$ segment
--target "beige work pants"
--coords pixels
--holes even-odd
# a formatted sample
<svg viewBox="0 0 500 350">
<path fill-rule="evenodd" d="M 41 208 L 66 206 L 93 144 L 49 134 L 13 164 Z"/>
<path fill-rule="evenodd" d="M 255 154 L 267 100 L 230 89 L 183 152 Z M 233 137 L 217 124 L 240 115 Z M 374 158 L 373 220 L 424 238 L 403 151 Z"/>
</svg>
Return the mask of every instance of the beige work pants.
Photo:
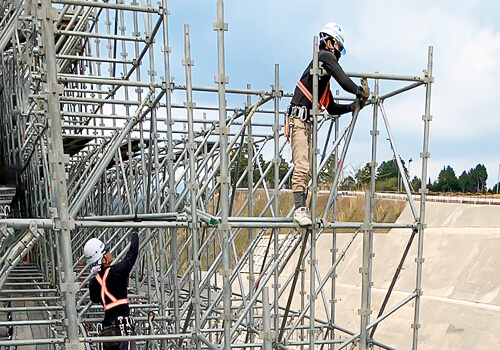
<svg viewBox="0 0 500 350">
<path fill-rule="evenodd" d="M 293 192 L 300 192 L 307 193 L 307 187 L 312 175 L 312 160 L 310 152 L 311 148 L 311 122 L 304 122 L 297 118 L 292 118 L 293 126 L 290 127 L 291 139 L 292 160 L 294 164 L 294 169 L 292 177 L 292 188 Z"/>
</svg>

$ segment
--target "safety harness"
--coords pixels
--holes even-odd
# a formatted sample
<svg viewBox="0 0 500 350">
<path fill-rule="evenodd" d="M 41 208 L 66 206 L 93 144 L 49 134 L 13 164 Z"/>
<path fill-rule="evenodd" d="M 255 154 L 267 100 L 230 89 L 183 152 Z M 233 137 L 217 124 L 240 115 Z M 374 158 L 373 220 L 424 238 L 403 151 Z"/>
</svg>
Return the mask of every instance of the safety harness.
<svg viewBox="0 0 500 350">
<path fill-rule="evenodd" d="M 318 102 L 318 107 L 322 110 L 328 107 L 330 101 L 329 96 L 330 86 L 330 82 L 329 80 L 322 96 Z M 313 96 L 312 94 L 300 80 L 298 81 L 297 86 L 299 89 L 304 95 L 312 104 L 313 101 Z"/>
<path fill-rule="evenodd" d="M 302 106 L 289 105 L 285 114 L 285 120 L 284 133 L 285 137 L 290 137 L 290 125 L 292 119 L 295 118 L 299 119 L 304 122 L 311 121 L 311 117 L 306 107 Z M 318 108 L 322 111 L 329 106 L 330 99 L 329 95 L 330 87 L 330 82 L 329 80 L 323 94 L 318 103 Z M 312 103 L 313 101 L 313 96 L 303 83 L 299 79 L 297 86 L 306 98 Z"/>
<path fill-rule="evenodd" d="M 129 304 L 129 302 L 128 298 L 118 299 L 111 294 L 107 289 L 106 284 L 106 280 L 108 276 L 109 272 L 109 267 L 104 273 L 103 277 L 101 278 L 98 273 L 97 275 L 96 273 L 96 279 L 101 286 L 101 297 L 104 309 L 106 311 L 110 309 L 119 305 Z M 111 301 L 111 303 L 106 303 L 106 295 Z"/>
</svg>

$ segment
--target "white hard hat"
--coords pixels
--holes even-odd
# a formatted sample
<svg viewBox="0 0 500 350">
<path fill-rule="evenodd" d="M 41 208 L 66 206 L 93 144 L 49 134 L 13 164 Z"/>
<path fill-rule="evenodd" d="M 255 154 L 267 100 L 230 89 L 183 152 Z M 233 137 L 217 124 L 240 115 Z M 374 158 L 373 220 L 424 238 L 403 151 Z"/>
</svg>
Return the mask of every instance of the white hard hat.
<svg viewBox="0 0 500 350">
<path fill-rule="evenodd" d="M 86 259 L 88 263 L 92 264 L 99 260 L 103 257 L 106 247 L 104 243 L 100 240 L 96 238 L 92 238 L 85 244 L 84 249 L 84 254 Z"/>
<path fill-rule="evenodd" d="M 333 22 L 329 22 L 321 29 L 320 34 L 325 34 L 333 38 L 340 44 L 341 48 L 341 55 L 345 55 L 346 52 L 344 44 L 344 33 L 341 27 L 337 24 Z"/>
</svg>

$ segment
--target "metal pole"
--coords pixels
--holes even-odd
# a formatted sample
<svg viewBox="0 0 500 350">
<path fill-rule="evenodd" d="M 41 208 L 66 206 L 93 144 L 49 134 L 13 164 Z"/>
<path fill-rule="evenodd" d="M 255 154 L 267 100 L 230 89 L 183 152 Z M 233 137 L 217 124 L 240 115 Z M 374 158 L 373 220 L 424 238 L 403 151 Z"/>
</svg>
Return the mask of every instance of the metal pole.
<svg viewBox="0 0 500 350">
<path fill-rule="evenodd" d="M 345 141 L 340 157 L 339 166 L 336 173 L 335 172 L 335 177 L 332 185 L 332 189 L 330 192 L 329 197 L 327 201 L 326 208 L 330 208 L 333 201 L 334 193 L 333 188 L 337 187 L 342 172 L 342 168 L 345 157 L 352 137 L 359 113 L 359 106 L 353 113 L 353 115 Z M 326 221 L 328 212 L 326 210 L 323 216 L 323 220 Z"/>
<path fill-rule="evenodd" d="M 171 97 L 173 86 L 170 74 L 170 55 L 171 49 L 169 46 L 168 17 L 169 13 L 168 9 L 167 0 L 162 0 L 163 34 L 163 39 L 164 65 L 165 75 L 163 79 L 163 83 L 165 91 L 166 103 L 166 112 L 167 146 L 166 162 L 168 189 L 168 209 L 170 212 L 175 211 L 175 176 L 174 165 L 175 155 L 173 151 L 174 140 L 173 139 L 173 125 L 171 101 Z M 180 288 L 178 280 L 178 260 L 179 256 L 178 251 L 178 237 L 176 228 L 169 229 L 170 237 L 170 255 L 172 267 L 171 266 L 170 278 L 172 286 L 173 301 L 170 306 L 173 308 L 174 323 L 174 332 L 179 333 L 180 329 L 179 298 Z"/>
<path fill-rule="evenodd" d="M 361 309 L 357 312 L 360 316 L 360 335 L 359 350 L 368 350 L 368 337 L 367 326 L 370 321 L 371 307 L 370 303 L 371 299 L 371 280 L 372 258 L 373 227 L 371 224 L 371 218 L 372 214 L 371 207 L 371 201 L 372 195 L 370 190 L 365 191 L 365 215 L 363 227 L 363 245 L 362 266 L 360 270 L 362 276 L 361 297 Z"/>
<path fill-rule="evenodd" d="M 363 263 L 361 271 L 362 275 L 362 294 L 361 309 L 359 312 L 361 316 L 360 335 L 360 349 L 364 350 L 368 348 L 369 336 L 366 329 L 367 324 L 370 322 L 371 306 L 372 261 L 373 251 L 373 226 L 372 224 L 375 220 L 374 214 L 375 198 L 375 184 L 377 165 L 376 158 L 378 129 L 377 128 L 378 121 L 379 87 L 379 81 L 378 78 L 375 82 L 374 92 L 375 102 L 373 110 L 373 122 L 371 134 L 372 138 L 372 147 L 370 169 L 371 167 L 370 185 L 369 189 L 365 194 L 365 220 L 363 226 L 364 231 L 363 240 Z"/>
<path fill-rule="evenodd" d="M 230 230 L 230 225 L 228 224 L 229 208 L 229 192 L 230 180 L 228 155 L 226 151 L 228 144 L 228 139 L 229 129 L 226 123 L 227 114 L 226 111 L 226 104 L 225 87 L 228 82 L 228 78 L 225 74 L 225 59 L 224 36 L 224 31 L 227 31 L 227 23 L 224 23 L 224 9 L 223 0 L 217 0 L 217 21 L 214 25 L 214 28 L 217 32 L 218 54 L 218 73 L 216 80 L 218 87 L 219 117 L 219 128 L 220 148 L 222 151 L 220 153 L 220 191 L 221 221 L 219 225 L 222 239 L 222 268 L 221 272 L 223 279 L 223 310 L 222 319 L 224 322 L 224 342 L 223 346 L 225 350 L 230 350 L 231 346 L 231 285 L 229 279 L 231 272 L 230 247 L 229 248 Z"/>
<path fill-rule="evenodd" d="M 39 13 L 42 25 L 42 37 L 44 48 L 46 68 L 46 80 L 45 89 L 47 101 L 48 133 L 49 163 L 51 186 L 51 201 L 52 217 L 55 231 L 59 233 L 61 247 L 62 267 L 60 285 L 65 301 L 65 310 L 67 322 L 67 335 L 66 350 L 79 350 L 78 327 L 78 320 L 76 308 L 76 294 L 80 285 L 74 279 L 71 239 L 71 231 L 74 227 L 73 219 L 69 216 L 65 164 L 69 161 L 64 153 L 62 134 L 59 97 L 62 92 L 62 87 L 57 84 L 57 66 L 55 57 L 53 25 L 54 21 L 54 11 L 51 0 L 42 0 L 41 7 Z"/>
<path fill-rule="evenodd" d="M 336 305 L 337 301 L 336 296 L 336 284 L 337 278 L 336 267 L 332 272 L 331 276 L 332 280 L 331 285 L 331 320 L 330 339 L 333 340 L 335 339 L 335 329 L 333 326 L 336 322 Z M 333 227 L 332 234 L 332 258 L 331 262 L 333 266 L 336 261 L 338 248 L 337 247 L 337 229 Z M 332 221 L 338 221 L 338 204 L 339 198 L 338 193 L 338 189 L 336 186 L 333 190 L 333 214 Z M 336 141 L 339 136 L 339 122 L 340 116 L 335 116 L 333 121 L 335 130 L 334 133 Z M 333 166 L 336 172 L 341 170 L 338 169 L 339 162 L 338 155 L 338 145 L 334 154 Z M 333 345 L 331 345 L 329 349 L 333 350 Z M 325 207 L 325 211 L 329 210 Z"/>
<path fill-rule="evenodd" d="M 253 175 L 254 169 L 253 159 L 254 155 L 254 148 L 252 132 L 252 122 L 250 119 L 248 126 L 247 138 L 248 160 L 248 164 L 247 168 L 248 174 L 248 214 L 249 218 L 254 216 L 254 205 L 253 189 L 254 179 Z M 254 293 L 255 276 L 254 269 L 254 251 L 250 246 L 249 251 L 249 255 L 248 268 L 249 272 L 248 281 L 249 291 L 248 296 L 250 300 L 253 297 Z M 254 324 L 254 311 L 253 308 L 249 310 L 248 319 L 248 324 L 251 328 Z M 250 243 L 254 238 L 253 228 L 248 228 L 248 237 Z M 250 93 L 247 97 L 247 114 L 250 109 L 251 103 L 251 97 Z M 254 332 L 250 332 L 250 341 L 252 344 L 255 340 L 255 336 Z M 251 89 L 250 83 L 246 88 Z"/>
<path fill-rule="evenodd" d="M 420 313 L 420 301 L 422 293 L 422 272 L 424 259 L 423 256 L 424 240 L 425 218 L 426 195 L 428 191 L 426 187 L 426 182 L 428 166 L 428 161 L 430 157 L 429 148 L 430 123 L 432 119 L 430 112 L 431 94 L 431 85 L 434 79 L 432 75 L 433 57 L 433 47 L 430 45 L 428 52 L 428 65 L 426 73 L 427 80 L 426 89 L 426 94 L 425 115 L 423 116 L 424 126 L 424 133 L 423 150 L 421 154 L 422 162 L 422 166 L 420 212 L 420 216 L 418 224 L 419 233 L 418 234 L 418 254 L 416 260 L 417 269 L 416 276 L 416 284 L 415 291 L 416 295 L 415 299 L 414 322 L 412 326 L 413 330 L 413 344 L 412 349 L 417 350 L 419 331 L 420 325 L 419 321 Z"/>
<path fill-rule="evenodd" d="M 396 147 L 394 140 L 385 111 L 383 104 L 378 101 L 378 105 L 380 109 L 389 138 L 388 137 L 398 169 L 398 192 L 400 192 L 400 184 L 403 183 L 412 212 L 416 221 L 418 221 L 418 216 L 417 209 L 411 194 L 410 186 L 408 180 L 404 174 L 405 173 L 401 159 Z"/>
<path fill-rule="evenodd" d="M 316 242 L 317 226 L 316 211 L 318 187 L 317 184 L 317 157 L 318 153 L 317 144 L 317 122 L 319 110 L 318 109 L 318 97 L 320 68 L 319 65 L 319 44 L 318 37 L 315 35 L 313 47 L 313 64 L 311 73 L 313 76 L 313 97 L 311 114 L 312 118 L 312 146 L 310 150 L 310 165 L 312 169 L 312 179 L 311 202 L 310 204 L 312 224 L 310 236 L 310 257 L 309 264 L 310 282 L 310 290 L 309 294 L 310 304 L 309 345 L 310 349 L 315 349 L 315 319 L 316 297 L 315 282 L 316 278 L 315 271 L 317 266 L 316 253 Z"/>
<path fill-rule="evenodd" d="M 280 158 L 279 135 L 280 128 L 279 117 L 279 105 L 281 94 L 280 95 L 279 76 L 279 65 L 275 64 L 275 76 L 273 89 L 274 99 L 274 106 L 275 110 L 274 117 L 273 133 L 274 141 L 274 183 L 273 187 L 274 207 L 274 214 L 279 217 L 279 186 L 280 180 L 279 173 L 281 156 Z M 274 325 L 275 335 L 279 328 L 279 272 L 277 267 L 274 272 Z M 273 229 L 274 245 L 274 250 L 272 259 L 276 259 L 278 255 L 279 245 L 279 229 Z M 272 338 L 276 339 L 276 335 Z"/>
<path fill-rule="evenodd" d="M 197 205 L 196 201 L 198 189 L 195 164 L 195 153 L 196 147 L 194 135 L 193 120 L 193 110 L 194 104 L 192 96 L 192 89 L 191 68 L 194 64 L 194 60 L 191 59 L 190 47 L 189 26 L 185 24 L 184 28 L 185 42 L 185 59 L 182 61 L 186 71 L 186 104 L 188 123 L 188 139 L 187 146 L 189 157 L 189 179 L 188 186 L 190 190 L 191 221 L 190 226 L 193 247 L 192 252 L 191 263 L 193 267 L 193 291 L 192 302 L 194 309 L 195 318 L 194 331 L 196 335 L 200 334 L 200 292 L 199 288 L 201 276 L 201 267 L 199 257 L 199 227 L 197 211 Z M 196 349 L 201 350 L 201 343 L 196 340 Z"/>
<path fill-rule="evenodd" d="M 272 350 L 272 341 L 273 337 L 272 334 L 270 318 L 271 318 L 269 307 L 269 292 L 267 287 L 262 289 L 263 301 L 263 312 L 262 316 L 263 330 L 262 339 L 263 337 L 263 350 Z"/>
<path fill-rule="evenodd" d="M 374 98 L 373 117 L 373 121 L 371 134 L 372 140 L 372 148 L 370 168 L 371 172 L 370 183 L 370 188 L 371 202 L 370 206 L 371 210 L 371 214 L 370 221 L 374 221 L 373 211 L 375 191 L 376 191 L 375 184 L 377 167 L 378 165 L 376 161 L 377 141 L 379 133 L 378 128 L 378 105 L 380 104 L 379 93 L 379 79 L 375 79 L 373 96 Z"/>
</svg>

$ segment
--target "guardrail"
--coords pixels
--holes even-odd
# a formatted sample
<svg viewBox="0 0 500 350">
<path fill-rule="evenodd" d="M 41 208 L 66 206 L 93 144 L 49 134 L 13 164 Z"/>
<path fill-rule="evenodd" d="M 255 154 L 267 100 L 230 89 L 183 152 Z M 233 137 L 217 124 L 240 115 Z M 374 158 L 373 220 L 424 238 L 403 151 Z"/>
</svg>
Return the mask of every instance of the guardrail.
<svg viewBox="0 0 500 350">
<path fill-rule="evenodd" d="M 495 198 L 485 195 L 468 195 L 458 194 L 456 195 L 426 195 L 426 200 L 428 201 L 450 203 L 475 204 L 500 205 L 500 198 Z M 380 198 L 395 199 L 406 199 L 407 195 L 404 193 L 381 193 L 377 192 L 376 196 Z M 364 196 L 364 192 L 356 191 L 339 191 L 339 195 L 346 196 Z M 419 194 L 413 194 L 412 196 L 415 201 L 417 201 L 421 198 Z"/>
</svg>

